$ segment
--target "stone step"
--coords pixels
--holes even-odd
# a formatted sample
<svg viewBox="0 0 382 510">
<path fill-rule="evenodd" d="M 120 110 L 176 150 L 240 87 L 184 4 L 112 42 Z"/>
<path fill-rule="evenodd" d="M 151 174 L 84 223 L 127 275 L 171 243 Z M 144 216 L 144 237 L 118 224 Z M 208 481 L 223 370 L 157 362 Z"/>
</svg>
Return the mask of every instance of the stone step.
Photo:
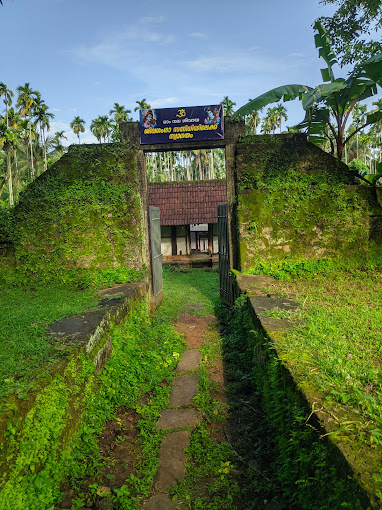
<svg viewBox="0 0 382 510">
<path fill-rule="evenodd" d="M 156 494 L 146 502 L 144 506 L 145 510 L 186 510 L 188 507 L 179 502 L 173 501 L 168 494 L 163 494 L 160 493 Z"/>
<path fill-rule="evenodd" d="M 160 417 L 156 423 L 155 428 L 160 429 L 170 429 L 183 428 L 188 427 L 193 428 L 201 422 L 201 418 L 200 414 L 196 409 L 192 408 L 180 408 L 176 409 L 167 409 L 162 411 Z"/>
<path fill-rule="evenodd" d="M 183 407 L 192 405 L 192 399 L 196 396 L 198 389 L 198 377 L 197 373 L 191 373 L 193 374 L 182 375 L 174 378 L 172 391 L 170 395 L 169 402 L 170 407 Z"/>
<path fill-rule="evenodd" d="M 187 350 L 183 352 L 179 360 L 178 364 L 176 368 L 176 373 L 185 373 L 191 371 L 198 370 L 201 360 L 201 353 L 200 349 L 190 349 L 192 350 Z"/>
<path fill-rule="evenodd" d="M 155 486 L 156 491 L 164 493 L 176 485 L 177 481 L 184 480 L 185 472 L 186 455 L 184 451 L 189 445 L 190 441 L 190 431 L 185 430 L 170 433 L 163 439 L 159 456 L 159 465 L 154 487 Z"/>
</svg>

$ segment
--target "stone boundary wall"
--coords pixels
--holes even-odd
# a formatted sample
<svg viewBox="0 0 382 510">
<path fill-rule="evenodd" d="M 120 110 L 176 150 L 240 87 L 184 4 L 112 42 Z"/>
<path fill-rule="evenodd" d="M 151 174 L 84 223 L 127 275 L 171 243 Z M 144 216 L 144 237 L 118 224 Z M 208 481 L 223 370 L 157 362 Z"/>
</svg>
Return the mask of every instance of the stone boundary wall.
<svg viewBox="0 0 382 510">
<path fill-rule="evenodd" d="M 0 271 L 14 267 L 16 276 L 21 274 L 39 281 L 54 280 L 65 282 L 70 280 L 86 282 L 88 277 L 102 270 L 127 269 L 138 272 L 149 266 L 146 180 L 140 164 L 138 150 L 125 144 L 70 145 L 68 152 L 49 169 L 33 181 L 20 196 L 20 201 L 6 218 L 7 224 L 0 228 Z"/>
<path fill-rule="evenodd" d="M 45 365 L 36 371 L 34 378 L 34 390 L 29 392 L 25 400 L 12 395 L 6 402 L 1 403 L 0 426 L 0 502 L 8 480 L 12 484 L 30 468 L 28 456 L 23 451 L 23 440 L 26 436 L 26 431 L 32 424 L 35 429 L 42 428 L 46 437 L 42 443 L 42 451 L 33 453 L 33 462 L 38 464 L 40 457 L 41 467 L 57 462 L 70 454 L 72 440 L 76 435 L 82 423 L 82 415 L 87 399 L 97 386 L 97 374 L 101 372 L 113 350 L 111 335 L 112 328 L 120 323 L 144 301 L 148 306 L 149 282 L 145 279 L 139 282 L 124 284 L 100 292 L 102 299 L 100 309 L 64 319 L 51 325 L 50 334 L 66 346 L 71 354 L 60 362 Z M 46 410 L 47 404 L 65 395 L 67 399 L 67 407 L 60 408 L 54 405 Z M 9 453 L 16 444 L 17 455 Z"/>
<path fill-rule="evenodd" d="M 257 357 L 262 365 L 267 363 L 267 344 L 272 343 L 272 350 L 280 360 L 280 375 L 285 392 L 285 398 L 290 398 L 291 394 L 296 395 L 302 406 L 306 409 L 307 425 L 312 426 L 318 431 L 317 437 L 322 437 L 330 451 L 330 455 L 342 476 L 347 477 L 352 477 L 358 485 L 359 497 L 364 504 L 363 508 L 380 509 L 380 501 L 376 494 L 381 494 L 381 485 L 378 481 L 382 462 L 382 454 L 366 445 L 352 436 L 350 444 L 347 437 L 340 437 L 335 433 L 339 431 L 341 419 L 358 422 L 363 421 L 359 414 L 353 416 L 346 409 L 346 415 L 339 404 L 333 404 L 329 412 L 325 409 L 323 393 L 306 384 L 306 376 L 301 372 L 292 371 L 291 365 L 280 354 L 279 343 L 285 332 L 293 326 L 287 318 L 272 317 L 270 313 L 274 308 L 292 312 L 298 305 L 290 299 L 281 299 L 275 296 L 264 293 L 263 289 L 271 287 L 275 280 L 271 277 L 260 275 L 246 275 L 235 272 L 235 279 L 234 283 L 236 295 L 245 294 L 247 298 L 247 304 L 253 323 L 264 333 L 265 343 L 258 347 Z"/>
<path fill-rule="evenodd" d="M 235 174 L 237 226 L 236 237 L 240 252 L 233 266 L 242 272 L 262 264 L 264 266 L 276 266 L 285 263 L 298 263 L 308 260 L 323 259 L 341 264 L 361 267 L 376 263 L 382 259 L 381 245 L 382 209 L 377 200 L 375 189 L 354 183 L 354 174 L 346 165 L 306 140 L 304 135 L 260 135 L 241 138 L 236 148 L 236 163 Z"/>
</svg>

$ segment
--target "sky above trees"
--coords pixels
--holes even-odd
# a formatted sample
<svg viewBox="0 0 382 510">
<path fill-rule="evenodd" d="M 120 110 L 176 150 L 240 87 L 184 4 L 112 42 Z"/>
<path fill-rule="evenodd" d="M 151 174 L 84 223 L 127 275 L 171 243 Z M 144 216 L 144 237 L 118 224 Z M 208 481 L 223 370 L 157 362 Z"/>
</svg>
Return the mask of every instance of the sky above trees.
<svg viewBox="0 0 382 510">
<path fill-rule="evenodd" d="M 235 109 L 265 91 L 284 83 L 315 83 L 320 81 L 320 65 L 314 44 L 312 24 L 317 17 L 331 14 L 334 8 L 321 6 L 317 0 L 312 1 L 300 0 L 263 2 L 251 0 L 240 0 L 234 4 L 227 0 L 196 0 L 189 2 L 143 0 L 139 2 L 122 0 L 5 0 L 0 11 L 0 31 L 3 41 L 3 48 L 0 79 L 12 90 L 28 81 L 31 87 L 40 91 L 55 118 L 51 123 L 51 132 L 65 130 L 70 143 L 76 143 L 77 139 L 69 125 L 75 116 L 79 116 L 86 121 L 86 131 L 81 136 L 81 142 L 92 142 L 96 140 L 90 132 L 91 121 L 99 115 L 107 114 L 116 101 L 133 111 L 137 100 L 144 98 L 154 107 L 188 106 L 219 103 L 225 95 L 237 103 Z M 288 126 L 303 120 L 303 114 L 299 103 L 288 103 Z"/>
</svg>

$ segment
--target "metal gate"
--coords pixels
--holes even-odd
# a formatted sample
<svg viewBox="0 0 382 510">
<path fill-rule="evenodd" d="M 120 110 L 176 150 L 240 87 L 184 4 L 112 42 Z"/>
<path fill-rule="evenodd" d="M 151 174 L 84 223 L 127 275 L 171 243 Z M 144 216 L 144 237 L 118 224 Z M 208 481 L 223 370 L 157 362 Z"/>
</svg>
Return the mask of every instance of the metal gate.
<svg viewBox="0 0 382 510">
<path fill-rule="evenodd" d="M 162 283 L 162 264 L 161 243 L 160 208 L 150 206 L 149 211 L 150 244 L 151 252 L 151 265 L 152 287 L 154 302 L 156 308 L 159 305 L 163 298 Z"/>
<path fill-rule="evenodd" d="M 220 289 L 220 297 L 226 304 L 232 305 L 234 300 L 232 279 L 230 271 L 229 235 L 228 230 L 228 215 L 227 204 L 217 206 L 218 226 L 219 265 Z"/>
</svg>

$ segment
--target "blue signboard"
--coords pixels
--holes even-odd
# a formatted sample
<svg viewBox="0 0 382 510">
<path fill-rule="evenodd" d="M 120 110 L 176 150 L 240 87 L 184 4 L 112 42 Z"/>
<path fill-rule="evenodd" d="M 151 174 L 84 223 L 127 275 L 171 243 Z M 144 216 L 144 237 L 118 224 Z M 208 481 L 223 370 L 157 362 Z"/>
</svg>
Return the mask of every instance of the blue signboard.
<svg viewBox="0 0 382 510">
<path fill-rule="evenodd" d="M 208 105 L 206 106 L 200 106 L 176 108 L 150 109 L 140 110 L 140 138 L 141 144 L 150 144 L 165 143 L 183 141 L 200 141 L 218 139 L 224 139 L 224 121 L 222 105 Z"/>
</svg>

